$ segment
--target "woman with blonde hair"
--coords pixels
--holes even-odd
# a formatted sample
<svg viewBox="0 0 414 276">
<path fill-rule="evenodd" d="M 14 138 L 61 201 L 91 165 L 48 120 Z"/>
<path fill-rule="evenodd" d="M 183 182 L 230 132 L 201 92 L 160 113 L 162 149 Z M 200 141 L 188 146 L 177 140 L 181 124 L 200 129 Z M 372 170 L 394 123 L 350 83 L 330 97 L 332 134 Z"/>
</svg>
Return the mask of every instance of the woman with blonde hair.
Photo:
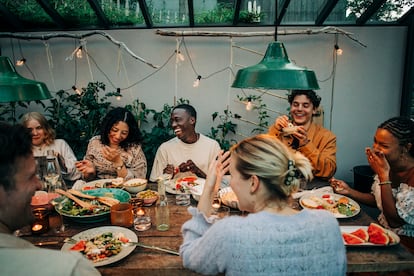
<svg viewBox="0 0 414 276">
<path fill-rule="evenodd" d="M 231 148 L 230 152 L 220 153 L 217 159 L 210 167 L 201 197 L 197 208 L 189 207 L 192 218 L 183 225 L 182 230 L 184 240 L 180 248 L 180 253 L 185 267 L 204 274 L 249 275 L 346 275 L 346 253 L 338 222 L 329 212 L 322 210 L 297 210 L 292 208 L 290 203 L 292 193 L 297 192 L 301 180 L 312 180 L 311 165 L 308 159 L 298 152 L 293 152 L 275 137 L 267 135 L 259 135 L 243 140 Z M 230 185 L 238 199 L 240 210 L 250 212 L 247 216 L 230 216 L 217 221 L 210 216 L 212 208 L 212 199 L 221 182 L 222 176 L 229 171 L 231 175 Z"/>
<path fill-rule="evenodd" d="M 53 150 L 60 164 L 63 179 L 65 180 L 66 184 L 70 186 L 73 182 L 81 178 L 81 174 L 75 167 L 76 158 L 71 148 L 64 139 L 56 139 L 56 134 L 54 129 L 50 125 L 45 116 L 37 112 L 30 112 L 25 114 L 24 114 L 21 120 L 22 124 L 31 131 L 32 137 L 32 149 L 35 157 L 47 157 L 47 150 Z"/>
</svg>

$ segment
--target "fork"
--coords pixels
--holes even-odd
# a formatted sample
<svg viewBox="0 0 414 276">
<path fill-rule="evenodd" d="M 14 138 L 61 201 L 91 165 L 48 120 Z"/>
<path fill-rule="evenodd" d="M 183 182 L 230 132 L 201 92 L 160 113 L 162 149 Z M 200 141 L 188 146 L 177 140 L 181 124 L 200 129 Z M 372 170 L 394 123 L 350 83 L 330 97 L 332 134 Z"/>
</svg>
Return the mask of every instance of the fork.
<svg viewBox="0 0 414 276">
<path fill-rule="evenodd" d="M 133 242 L 129 241 L 131 242 L 123 243 L 123 246 L 138 246 L 144 248 L 156 250 L 179 256 L 179 252 L 172 250 L 155 246 L 151 245 L 147 245 L 140 242 Z M 64 241 L 66 243 L 76 244 L 78 242 L 76 239 L 70 238 L 65 238 Z"/>
</svg>

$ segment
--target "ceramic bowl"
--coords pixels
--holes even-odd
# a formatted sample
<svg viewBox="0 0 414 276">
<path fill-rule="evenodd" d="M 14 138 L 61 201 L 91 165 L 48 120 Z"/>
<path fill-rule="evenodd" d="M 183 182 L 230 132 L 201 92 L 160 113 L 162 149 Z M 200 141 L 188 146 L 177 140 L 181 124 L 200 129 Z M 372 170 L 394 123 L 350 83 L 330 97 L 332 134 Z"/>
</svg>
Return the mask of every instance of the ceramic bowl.
<svg viewBox="0 0 414 276">
<path fill-rule="evenodd" d="M 150 190 L 145 190 L 147 191 L 142 191 L 137 194 L 136 197 L 140 199 L 143 199 L 144 202 L 144 206 L 149 206 L 153 204 L 158 198 L 159 195 L 158 192 Z"/>
<path fill-rule="evenodd" d="M 131 179 L 123 183 L 123 187 L 129 192 L 134 194 L 143 191 L 147 186 L 147 180 L 145 179 L 141 179 L 137 178 L 135 179 Z"/>
</svg>

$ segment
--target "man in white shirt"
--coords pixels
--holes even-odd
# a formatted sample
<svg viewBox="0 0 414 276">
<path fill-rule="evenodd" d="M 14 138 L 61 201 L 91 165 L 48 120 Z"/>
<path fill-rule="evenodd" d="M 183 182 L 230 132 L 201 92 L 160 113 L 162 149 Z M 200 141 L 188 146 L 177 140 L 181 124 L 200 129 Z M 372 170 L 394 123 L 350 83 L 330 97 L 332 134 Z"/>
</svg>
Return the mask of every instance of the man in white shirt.
<svg viewBox="0 0 414 276">
<path fill-rule="evenodd" d="M 196 111 L 193 106 L 186 104 L 181 104 L 174 107 L 170 119 L 172 127 L 176 136 L 168 141 L 164 142 L 158 149 L 155 158 L 150 177 L 150 181 L 156 181 L 158 177 L 164 174 L 169 174 L 173 176 L 179 172 L 190 172 L 202 178 L 206 178 L 206 173 L 210 164 L 217 156 L 220 150 L 218 142 L 202 134 L 195 131 L 197 115 Z"/>
</svg>

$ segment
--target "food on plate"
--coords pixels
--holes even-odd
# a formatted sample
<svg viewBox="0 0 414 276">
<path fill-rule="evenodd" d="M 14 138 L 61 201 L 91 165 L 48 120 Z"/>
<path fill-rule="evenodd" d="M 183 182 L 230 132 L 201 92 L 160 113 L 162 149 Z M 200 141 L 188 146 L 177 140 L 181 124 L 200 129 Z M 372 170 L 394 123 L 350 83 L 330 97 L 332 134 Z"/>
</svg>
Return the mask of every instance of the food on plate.
<svg viewBox="0 0 414 276">
<path fill-rule="evenodd" d="M 346 197 L 344 196 L 339 196 L 335 194 L 327 193 L 320 195 L 314 195 L 307 197 L 303 197 L 300 199 L 300 203 L 303 207 L 313 209 L 324 209 L 329 211 L 334 214 L 338 214 L 343 215 L 347 217 L 354 215 L 356 211 L 360 208 L 357 206 Z"/>
<path fill-rule="evenodd" d="M 310 198 L 306 198 L 301 201 L 303 205 L 307 208 L 313 209 L 317 209 L 320 205 L 319 203 L 314 200 Z"/>
<path fill-rule="evenodd" d="M 113 186 L 119 186 L 123 184 L 124 180 L 122 177 L 118 177 L 114 179 L 111 181 L 111 182 Z"/>
<path fill-rule="evenodd" d="M 70 250 L 77 251 L 84 255 L 90 260 L 94 262 L 99 262 L 104 260 L 112 256 L 120 253 L 122 249 L 122 245 L 129 242 L 129 239 L 125 237 L 122 233 L 114 234 L 110 232 L 106 232 L 92 238 L 79 240 L 75 245 L 70 248 Z"/>
<path fill-rule="evenodd" d="M 369 239 L 369 235 L 367 230 L 362 228 L 360 228 L 350 233 L 351 234 L 358 237 L 364 241 L 365 242 L 367 242 Z"/>
<path fill-rule="evenodd" d="M 182 192 L 185 192 L 185 189 L 188 188 L 193 187 L 198 185 L 195 181 L 197 180 L 197 176 L 193 175 L 189 176 L 187 176 L 180 178 L 178 178 L 175 182 L 175 190 L 178 190 Z"/>
<path fill-rule="evenodd" d="M 382 244 L 386 245 L 391 242 L 388 234 L 388 231 L 381 226 L 375 223 L 371 223 L 368 228 L 369 240 L 369 242 L 376 244 Z"/>
<path fill-rule="evenodd" d="M 365 242 L 364 240 L 357 236 L 350 233 L 342 233 L 342 236 L 345 244 L 361 244 Z"/>
<path fill-rule="evenodd" d="M 375 223 L 371 223 L 368 227 L 361 227 L 351 232 L 342 232 L 342 236 L 346 245 L 354 245 L 359 244 L 370 245 L 368 244 L 375 245 L 392 245 L 398 243 L 398 237 L 392 232 Z"/>
<path fill-rule="evenodd" d="M 70 216 L 85 216 L 101 214 L 106 213 L 110 211 L 110 207 L 102 203 L 102 204 L 96 199 L 90 200 L 84 199 L 83 201 L 90 203 L 93 207 L 89 208 L 82 207 L 69 198 L 65 197 L 58 205 L 58 209 L 60 213 Z"/>
</svg>

